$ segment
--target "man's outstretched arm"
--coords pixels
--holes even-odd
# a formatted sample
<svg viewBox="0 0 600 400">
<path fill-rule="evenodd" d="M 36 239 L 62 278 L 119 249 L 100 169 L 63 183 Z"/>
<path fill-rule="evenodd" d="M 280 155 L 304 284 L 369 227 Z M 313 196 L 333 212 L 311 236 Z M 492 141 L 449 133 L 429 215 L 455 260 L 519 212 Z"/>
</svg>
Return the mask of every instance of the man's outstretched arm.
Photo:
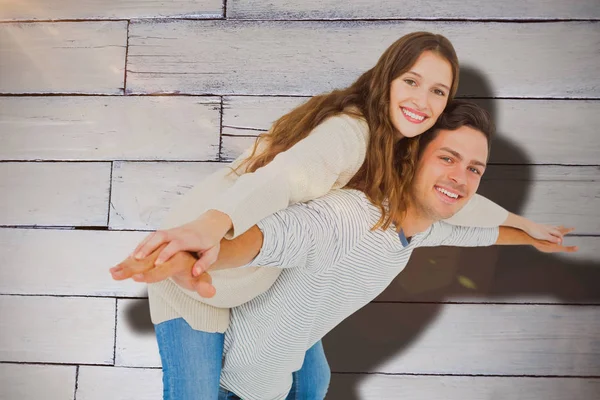
<svg viewBox="0 0 600 400">
<path fill-rule="evenodd" d="M 500 226 L 498 237 L 495 243 L 497 245 L 531 245 L 541 252 L 551 253 L 560 252 L 574 252 L 578 250 L 578 246 L 566 246 L 559 244 L 533 238 L 522 230 L 510 227 Z M 573 228 L 566 228 L 561 226 L 557 228 L 563 236 L 573 231 Z"/>
</svg>

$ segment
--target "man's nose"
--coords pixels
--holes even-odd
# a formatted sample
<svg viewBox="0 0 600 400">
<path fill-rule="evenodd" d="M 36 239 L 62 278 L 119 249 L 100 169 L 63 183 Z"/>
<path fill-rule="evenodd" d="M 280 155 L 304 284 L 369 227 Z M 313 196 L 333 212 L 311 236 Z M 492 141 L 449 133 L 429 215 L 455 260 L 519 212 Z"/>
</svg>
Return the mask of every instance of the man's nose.
<svg viewBox="0 0 600 400">
<path fill-rule="evenodd" d="M 457 167 L 451 169 L 448 174 L 449 179 L 459 185 L 466 185 L 467 180 L 466 171 L 462 168 L 458 166 L 455 166 Z"/>
</svg>

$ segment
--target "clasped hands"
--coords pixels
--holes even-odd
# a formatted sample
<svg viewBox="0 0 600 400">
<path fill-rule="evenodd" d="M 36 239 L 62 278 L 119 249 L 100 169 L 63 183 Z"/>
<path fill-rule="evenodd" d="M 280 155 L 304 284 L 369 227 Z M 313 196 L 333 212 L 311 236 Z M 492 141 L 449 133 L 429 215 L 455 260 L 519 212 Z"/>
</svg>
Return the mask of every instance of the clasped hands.
<svg viewBox="0 0 600 400">
<path fill-rule="evenodd" d="M 203 271 L 199 276 L 194 276 L 192 272 L 194 265 L 198 259 L 188 251 L 181 251 L 172 256 L 168 261 L 155 265 L 156 260 L 161 252 L 168 244 L 163 244 L 148 256 L 139 260 L 131 256 L 109 270 L 114 280 L 123 280 L 131 278 L 136 282 L 153 283 L 158 282 L 171 277 L 175 283 L 185 289 L 197 292 L 201 297 L 210 298 L 214 296 L 216 292 L 215 288 L 212 284 L 212 279 L 209 273 Z"/>
</svg>

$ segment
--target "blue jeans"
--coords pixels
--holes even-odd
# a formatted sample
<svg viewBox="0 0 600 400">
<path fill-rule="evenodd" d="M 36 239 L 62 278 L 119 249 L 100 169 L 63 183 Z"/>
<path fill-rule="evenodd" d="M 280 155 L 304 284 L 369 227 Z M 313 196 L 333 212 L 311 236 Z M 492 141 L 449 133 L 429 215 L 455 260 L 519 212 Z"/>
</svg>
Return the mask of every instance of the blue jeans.
<svg viewBox="0 0 600 400">
<path fill-rule="evenodd" d="M 224 334 L 218 333 L 210 333 L 194 330 L 181 317 L 155 325 L 155 329 L 163 370 L 163 400 L 235 400 L 240 399 L 236 395 L 219 387 L 220 374 L 222 365 Z M 330 371 L 321 341 L 319 341 L 307 351 L 301 369 L 293 373 L 293 385 L 286 400 L 320 400 L 324 398 L 328 388 L 330 379 Z"/>
</svg>

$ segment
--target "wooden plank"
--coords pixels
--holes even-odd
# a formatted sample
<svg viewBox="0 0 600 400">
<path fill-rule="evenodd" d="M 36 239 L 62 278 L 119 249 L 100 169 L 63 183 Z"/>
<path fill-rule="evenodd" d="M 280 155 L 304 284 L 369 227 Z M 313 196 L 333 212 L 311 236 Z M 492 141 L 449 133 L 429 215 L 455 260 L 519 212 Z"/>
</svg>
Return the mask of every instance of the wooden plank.
<svg viewBox="0 0 600 400">
<path fill-rule="evenodd" d="M 101 94 L 122 94 L 124 85 L 124 72 L 127 36 L 127 22 L 44 23 L 9 23 L 0 25 L 0 52 L 4 55 L 0 59 L 0 93 L 78 93 Z"/>
<path fill-rule="evenodd" d="M 276 20 L 297 19 L 408 19 L 413 18 L 436 19 L 506 19 L 510 20 L 521 19 L 533 20 L 560 19 L 600 19 L 600 10 L 595 0 L 576 0 L 566 3 L 559 0 L 547 0 L 531 2 L 524 2 L 517 0 L 510 0 L 498 3 L 484 1 L 438 0 L 421 0 L 416 8 L 410 1 L 376 2 L 368 0 L 316 0 L 292 1 L 270 0 L 257 3 L 251 0 L 229 0 L 228 5 L 228 19 L 272 19 Z"/>
<path fill-rule="evenodd" d="M 600 145 L 595 129 L 600 123 L 600 101 L 540 100 L 524 100 L 494 99 L 492 100 L 473 100 L 489 110 L 497 126 L 497 134 L 494 139 L 490 162 L 495 163 L 524 164 L 550 164 L 589 165 L 598 163 L 597 149 Z M 229 96 L 224 99 L 223 124 L 223 133 L 230 135 L 257 135 L 268 130 L 274 121 L 308 99 L 304 97 L 261 97 Z M 224 145 L 225 152 L 232 151 Z"/>
<path fill-rule="evenodd" d="M 12 400 L 16 399 L 25 400 L 45 399 L 48 400 L 61 400 L 72 399 L 75 390 L 76 366 L 30 365 L 8 364 L 0 364 L 0 400 Z"/>
<path fill-rule="evenodd" d="M 107 399 L 116 400 L 129 400 L 133 399 L 146 400 L 162 400 L 162 370 L 156 369 L 120 368 L 113 367 L 81 366 L 79 372 L 77 394 L 77 400 L 103 400 Z"/>
<path fill-rule="evenodd" d="M 158 2 L 147 0 L 108 0 L 100 3 L 93 0 L 58 0 L 48 1 L 40 0 L 18 1 L 0 0 L 0 6 L 2 10 L 0 21 L 31 20 L 44 20 L 111 19 L 150 18 L 218 18 L 223 16 L 223 5 L 221 0 L 174 0 L 167 2 Z"/>
<path fill-rule="evenodd" d="M 401 376 L 385 375 L 337 374 L 333 373 L 331 383 L 328 392 L 329 399 L 393 400 L 404 398 L 414 400 L 428 400 L 438 398 L 442 398 L 446 400 L 477 400 L 488 399 L 492 400 L 509 399 L 532 400 L 589 400 L 595 398 L 600 391 L 600 380 L 591 378 L 542 378 L 508 377 L 426 376 Z"/>
<path fill-rule="evenodd" d="M 478 192 L 483 195 L 493 200 L 508 210 L 521 214 L 537 222 L 558 225 L 574 226 L 579 234 L 597 235 L 600 231 L 600 170 L 596 167 L 531 166 L 490 166 L 487 170 Z"/>
<path fill-rule="evenodd" d="M 166 214 L 177 198 L 202 181 L 206 176 L 220 168 L 226 167 L 221 163 L 140 163 L 114 162 L 113 181 L 111 200 L 110 229 L 157 229 Z"/>
<path fill-rule="evenodd" d="M 0 301 L 0 361 L 106 364 L 112 364 L 114 349 L 115 299 L 12 296 L 2 295 Z"/>
<path fill-rule="evenodd" d="M 148 300 L 118 300 L 117 323 L 117 333 L 115 366 L 140 367 L 161 367 L 160 357 L 156 338 L 153 325 L 150 318 Z"/>
<path fill-rule="evenodd" d="M 588 376 L 592 377 L 600 375 L 600 350 L 597 345 L 597 334 L 600 330 L 600 306 L 518 305 L 414 304 L 376 304 L 368 305 L 347 319 L 326 336 L 324 344 L 332 371 L 347 372 L 474 375 Z"/>
<path fill-rule="evenodd" d="M 196 161 L 217 160 L 219 150 L 220 98 L 170 97 L 10 97 L 0 98 L 0 120 L 2 125 L 0 159 L 5 160 L 113 160 L 117 159 L 142 160 L 187 160 Z"/>
<path fill-rule="evenodd" d="M 256 137 L 250 136 L 222 136 L 221 144 L 222 143 L 221 157 L 223 161 L 233 161 L 238 157 L 247 149 L 254 145 L 256 141 Z"/>
<path fill-rule="evenodd" d="M 265 97 L 259 96 L 255 97 L 243 96 L 227 96 L 223 98 L 223 128 L 222 133 L 229 135 L 257 135 L 262 132 L 266 132 L 276 120 L 296 107 L 309 99 L 309 97 Z"/>
<path fill-rule="evenodd" d="M 454 44 L 462 64 L 461 95 L 480 97 L 564 97 L 597 98 L 596 86 L 600 85 L 600 77 L 596 72 L 600 44 L 595 39 L 600 33 L 600 23 L 593 22 L 515 23 L 496 23 L 373 21 L 354 22 L 342 21 L 223 21 L 175 21 L 160 23 L 149 21 L 133 22 L 130 27 L 130 47 L 128 55 L 128 93 L 246 94 L 310 95 L 348 86 L 363 72 L 371 68 L 385 49 L 403 34 L 420 30 L 434 31 L 446 35 Z M 573 80 L 565 80 L 563 76 L 578 76 Z"/>
<path fill-rule="evenodd" d="M 407 301 L 434 302 L 552 303 L 600 304 L 600 259 L 596 251 L 600 246 L 600 237 L 567 237 L 565 243 L 580 246 L 579 252 L 567 255 L 552 255 L 540 253 L 529 247 L 499 247 L 468 249 L 452 247 L 422 248 L 416 250 L 406 268 L 376 300 L 388 302 Z"/>
<path fill-rule="evenodd" d="M 0 269 L 0 294 L 59 295 L 140 297 L 146 295 L 146 286 L 129 280 L 117 282 L 111 278 L 108 269 L 127 257 L 147 233 L 143 232 L 122 232 L 34 229 L 0 229 L 0 262 L 4 267 Z"/>
<path fill-rule="evenodd" d="M 0 164 L 0 197 L 0 225 L 38 225 L 61 226 L 106 226 L 107 222 L 110 176 L 110 163 L 30 163 L 9 162 Z"/>
</svg>

